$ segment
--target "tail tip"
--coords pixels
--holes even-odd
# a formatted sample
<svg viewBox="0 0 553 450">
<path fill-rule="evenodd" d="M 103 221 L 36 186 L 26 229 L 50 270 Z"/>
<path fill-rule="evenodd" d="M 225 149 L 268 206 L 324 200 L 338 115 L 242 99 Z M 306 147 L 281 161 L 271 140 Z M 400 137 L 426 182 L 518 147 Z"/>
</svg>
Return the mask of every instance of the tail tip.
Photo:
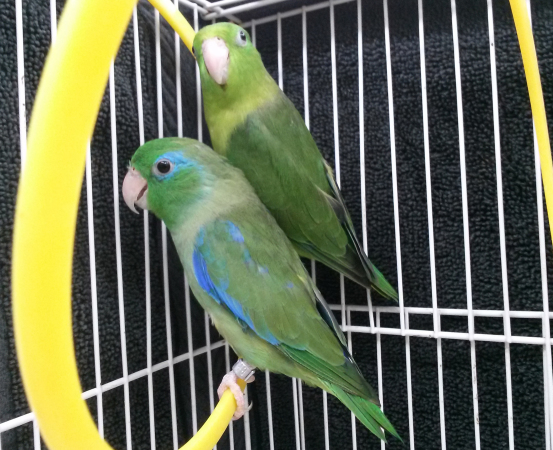
<svg viewBox="0 0 553 450">
<path fill-rule="evenodd" d="M 371 287 L 381 295 L 387 299 L 392 300 L 398 302 L 399 297 L 397 292 L 394 288 L 386 279 L 383 275 L 377 268 L 373 266 L 373 273 L 371 277 Z"/>
</svg>

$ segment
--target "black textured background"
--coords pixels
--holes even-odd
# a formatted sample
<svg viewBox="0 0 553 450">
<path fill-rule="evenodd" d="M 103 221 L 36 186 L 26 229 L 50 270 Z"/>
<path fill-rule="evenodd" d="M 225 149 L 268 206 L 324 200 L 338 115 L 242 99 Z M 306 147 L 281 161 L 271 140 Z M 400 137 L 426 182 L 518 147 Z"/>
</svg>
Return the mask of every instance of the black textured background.
<svg viewBox="0 0 553 450">
<path fill-rule="evenodd" d="M 487 10 L 486 0 L 458 0 L 457 5 L 464 118 L 473 308 L 500 310 L 503 306 Z M 509 298 L 511 310 L 541 311 L 542 301 L 532 124 L 522 64 L 508 0 L 494 0 L 493 4 L 497 67 Z M 450 0 L 428 0 L 424 2 L 425 39 L 429 132 L 438 306 L 442 308 L 466 308 L 466 287 L 457 105 Z M 389 16 L 403 291 L 405 306 L 432 307 L 417 7 L 416 0 L 389 0 Z M 394 218 L 383 2 L 363 0 L 364 93 L 368 247 L 371 258 L 396 286 L 398 282 Z M 10 304 L 9 267 L 14 205 L 20 162 L 14 1 L 0 0 L 0 377 L 0 423 L 28 412 L 15 358 Z M 102 384 L 122 377 L 114 224 L 109 97 L 106 90 L 92 143 L 92 175 Z M 357 228 L 361 235 L 357 20 L 357 7 L 355 2 L 335 6 L 340 156 L 342 189 Z M 120 205 L 122 267 L 129 374 L 146 367 L 146 327 L 143 221 Z M 516 448 L 545 448 L 543 389 L 543 350 L 540 346 L 513 344 L 510 348 L 512 370 L 514 435 Z M 330 50 L 330 17 L 328 8 L 307 14 L 310 126 L 322 153 L 333 164 L 334 144 Z M 475 449 L 469 341 L 442 340 L 446 438 L 448 449 Z M 476 342 L 481 449 L 508 449 L 507 406 L 505 380 L 505 346 L 501 343 Z M 410 338 L 415 446 L 427 449 L 441 449 L 437 372 L 437 344 L 434 339 Z M 74 260 L 73 309 L 76 348 L 83 390 L 95 387 L 86 191 L 83 187 Z M 119 188 L 129 159 L 139 143 L 132 23 L 115 62 L 115 79 Z M 408 444 L 391 441 L 390 448 L 409 448 L 405 337 L 381 335 L 384 410 Z M 38 80 L 50 40 L 49 5 L 45 1 L 23 0 L 27 118 L 31 110 Z M 141 3 L 138 14 L 146 140 L 158 137 L 153 10 Z M 160 225 L 150 217 L 153 364 L 164 362 L 167 356 Z M 284 91 L 304 113 L 301 15 L 282 20 Z M 532 0 L 533 22 L 547 110 L 553 118 L 553 4 L 548 0 Z M 295 438 L 291 380 L 271 375 L 275 449 L 295 449 Z M 176 135 L 174 36 L 165 25 L 162 37 L 164 135 Z M 173 354 L 180 355 L 188 351 L 182 272 L 169 251 Z M 151 448 L 146 377 L 129 383 L 133 449 Z M 157 448 L 172 448 L 168 371 L 164 368 L 153 375 Z M 254 404 L 250 419 L 252 449 L 269 449 L 265 377 L 260 373 L 249 391 Z M 103 393 L 105 438 L 117 449 L 125 449 L 123 387 Z M 322 392 L 303 386 L 306 449 L 324 449 Z M 184 134 L 197 137 L 194 63 L 181 45 L 183 124 Z M 175 365 L 179 443 L 191 434 L 189 363 Z M 350 414 L 334 398 L 329 398 L 330 448 L 352 448 Z M 377 386 L 376 335 L 353 334 L 353 353 L 368 381 Z M 256 27 L 257 43 L 269 72 L 277 78 L 277 26 L 274 22 Z M 195 357 L 196 398 L 200 425 L 209 413 L 207 356 Z M 31 423 L 1 434 L 2 449 L 33 449 Z M 317 280 L 329 303 L 339 304 L 339 276 L 317 264 Z M 511 319 L 513 335 L 542 336 L 541 319 Z M 206 344 L 204 314 L 192 301 L 193 343 L 196 349 Z M 475 318 L 476 333 L 503 334 L 503 319 Z M 365 291 L 346 281 L 346 303 L 366 306 Z M 442 317 L 442 331 L 468 332 L 466 318 Z M 225 372 L 223 347 L 212 352 L 214 386 Z M 379 442 L 357 423 L 357 448 L 379 448 Z M 410 316 L 411 328 L 432 330 L 431 316 Z M 244 448 L 244 423 L 234 423 L 235 449 Z M 549 286 L 553 280 L 551 244 L 546 220 L 546 240 Z M 381 314 L 381 326 L 399 327 L 398 314 Z M 242 17 L 260 17 L 287 6 L 275 5 Z M 352 324 L 369 325 L 367 313 L 352 313 Z M 229 448 L 227 432 L 218 448 Z M 87 402 L 95 416 L 96 400 Z M 212 343 L 220 338 L 210 329 Z"/>
</svg>

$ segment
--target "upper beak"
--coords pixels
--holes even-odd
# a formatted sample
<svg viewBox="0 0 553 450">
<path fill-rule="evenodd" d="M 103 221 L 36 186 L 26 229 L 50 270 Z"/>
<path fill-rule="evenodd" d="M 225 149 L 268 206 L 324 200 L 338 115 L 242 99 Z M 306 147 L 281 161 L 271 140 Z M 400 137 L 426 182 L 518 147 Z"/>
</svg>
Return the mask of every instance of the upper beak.
<svg viewBox="0 0 553 450">
<path fill-rule="evenodd" d="M 203 41 L 202 46 L 202 52 L 204 61 L 207 69 L 210 75 L 217 84 L 222 85 L 226 84 L 228 76 L 229 56 L 229 50 L 224 41 L 224 40 L 218 37 L 213 37 Z"/>
<path fill-rule="evenodd" d="M 144 210 L 148 210 L 147 197 L 147 189 L 148 187 L 147 182 L 134 167 L 129 167 L 128 172 L 123 182 L 122 189 L 123 198 L 128 207 L 134 212 L 138 214 L 138 212 L 134 206 L 137 205 Z"/>
</svg>

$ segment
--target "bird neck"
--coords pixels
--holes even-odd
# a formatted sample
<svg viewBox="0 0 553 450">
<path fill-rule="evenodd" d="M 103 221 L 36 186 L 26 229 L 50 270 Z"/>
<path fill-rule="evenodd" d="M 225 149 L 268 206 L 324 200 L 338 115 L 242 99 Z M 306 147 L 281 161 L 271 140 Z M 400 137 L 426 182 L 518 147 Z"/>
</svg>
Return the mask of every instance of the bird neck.
<svg viewBox="0 0 553 450">
<path fill-rule="evenodd" d="M 179 221 L 171 225 L 167 224 L 180 257 L 184 265 L 184 255 L 189 255 L 194 244 L 195 237 L 203 226 L 222 217 L 226 217 L 232 210 L 243 207 L 250 197 L 244 191 L 243 186 L 243 182 L 239 184 L 233 178 L 229 179 L 220 179 L 202 199 L 186 211 L 186 213 L 181 215 Z"/>
</svg>

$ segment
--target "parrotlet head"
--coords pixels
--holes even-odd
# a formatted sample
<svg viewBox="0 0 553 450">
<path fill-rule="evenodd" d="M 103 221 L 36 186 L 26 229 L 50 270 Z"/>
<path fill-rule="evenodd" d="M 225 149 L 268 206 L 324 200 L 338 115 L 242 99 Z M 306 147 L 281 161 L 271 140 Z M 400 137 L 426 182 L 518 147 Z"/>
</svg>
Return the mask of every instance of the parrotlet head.
<svg viewBox="0 0 553 450">
<path fill-rule="evenodd" d="M 125 202 L 131 210 L 138 213 L 136 206 L 152 212 L 166 223 L 168 227 L 180 222 L 185 214 L 208 194 L 219 171 L 224 161 L 207 146 L 193 139 L 179 138 L 165 138 L 147 142 L 136 151 L 131 160 L 128 171 L 123 183 L 122 192 Z"/>
<path fill-rule="evenodd" d="M 193 45 L 193 49 L 198 63 L 204 91 L 224 91 L 228 94 L 240 95 L 241 91 L 245 89 L 250 89 L 257 78 L 265 77 L 267 73 L 262 62 L 260 55 L 252 43 L 250 36 L 243 28 L 231 23 L 217 23 L 203 28 L 196 34 Z"/>
</svg>

